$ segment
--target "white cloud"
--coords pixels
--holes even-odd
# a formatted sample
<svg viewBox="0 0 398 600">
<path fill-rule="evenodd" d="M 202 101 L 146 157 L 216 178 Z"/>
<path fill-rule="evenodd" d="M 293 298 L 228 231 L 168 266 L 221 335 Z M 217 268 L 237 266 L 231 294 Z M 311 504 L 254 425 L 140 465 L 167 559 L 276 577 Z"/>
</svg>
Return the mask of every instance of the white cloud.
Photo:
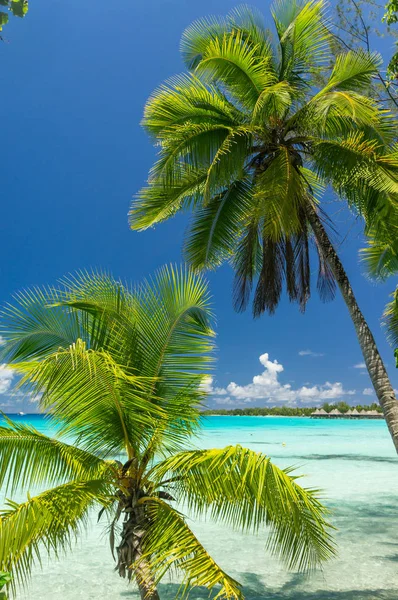
<svg viewBox="0 0 398 600">
<path fill-rule="evenodd" d="M 232 405 L 236 403 L 228 396 L 226 397 L 218 397 L 214 398 L 214 402 L 218 405 Z"/>
<path fill-rule="evenodd" d="M 366 364 L 363 362 L 356 364 L 353 366 L 353 368 L 358 369 L 366 369 Z"/>
<path fill-rule="evenodd" d="M 11 385 L 13 377 L 14 377 L 14 373 L 6 364 L 2 364 L 1 366 L 0 364 L 0 394 L 2 394 L 6 393 L 9 389 Z"/>
<path fill-rule="evenodd" d="M 374 395 L 374 391 L 373 388 L 365 388 L 362 393 L 366 396 L 370 396 Z"/>
<path fill-rule="evenodd" d="M 268 353 L 264 353 L 259 358 L 260 362 L 265 368 L 262 373 L 253 377 L 252 383 L 242 386 L 232 381 L 225 389 L 216 388 L 211 390 L 211 393 L 218 397 L 222 395 L 228 396 L 222 404 L 228 404 L 227 400 L 234 399 L 235 403 L 239 402 L 248 403 L 262 401 L 269 403 L 283 402 L 293 405 L 301 402 L 333 400 L 355 394 L 355 390 L 345 390 L 343 386 L 340 382 L 331 383 L 326 381 L 323 385 L 308 386 L 306 385 L 296 389 L 292 388 L 291 384 L 282 384 L 279 380 L 280 374 L 284 371 L 284 367 L 277 360 L 271 361 Z"/>
<path fill-rule="evenodd" d="M 211 376 L 207 375 L 205 375 L 200 386 L 200 389 L 207 393 L 211 393 L 213 388 L 212 387 L 213 378 Z"/>
<path fill-rule="evenodd" d="M 299 356 L 307 356 L 316 357 L 320 357 L 324 356 L 324 353 L 320 353 L 314 352 L 308 349 L 306 350 L 300 350 L 298 353 Z"/>
<path fill-rule="evenodd" d="M 207 375 L 202 379 L 201 389 L 208 394 L 225 395 L 227 394 L 226 390 L 216 387 L 215 389 L 213 386 L 213 377 Z"/>
</svg>

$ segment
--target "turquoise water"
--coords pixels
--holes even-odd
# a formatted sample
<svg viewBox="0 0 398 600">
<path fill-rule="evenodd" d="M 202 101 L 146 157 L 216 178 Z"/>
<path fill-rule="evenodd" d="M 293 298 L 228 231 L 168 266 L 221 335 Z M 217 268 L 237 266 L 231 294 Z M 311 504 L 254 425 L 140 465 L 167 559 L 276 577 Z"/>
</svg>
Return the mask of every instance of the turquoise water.
<svg viewBox="0 0 398 600">
<path fill-rule="evenodd" d="M 265 531 L 255 537 L 241 534 L 211 522 L 189 522 L 196 534 L 217 561 L 243 584 L 246 598 L 253 600 L 398 600 L 398 461 L 384 421 L 326 421 L 303 418 L 268 417 L 207 417 L 201 435 L 194 445 L 201 447 L 219 447 L 238 443 L 269 455 L 278 466 L 297 465 L 299 472 L 307 475 L 303 484 L 322 488 L 327 503 L 333 511 L 333 523 L 337 528 L 338 558 L 310 577 L 288 572 L 264 550 Z M 18 595 L 18 600 L 58 600 L 95 599 L 120 600 L 137 597 L 136 591 L 115 574 L 107 541 L 93 514 L 90 531 L 80 539 L 73 553 L 58 562 L 44 562 L 42 570 L 38 568 L 27 591 Z M 160 587 L 161 597 L 170 600 L 175 596 L 177 582 L 167 580 Z M 42 416 L 22 417 L 43 431 L 47 428 Z M 199 589 L 192 592 L 190 599 L 207 599 L 207 592 Z"/>
</svg>

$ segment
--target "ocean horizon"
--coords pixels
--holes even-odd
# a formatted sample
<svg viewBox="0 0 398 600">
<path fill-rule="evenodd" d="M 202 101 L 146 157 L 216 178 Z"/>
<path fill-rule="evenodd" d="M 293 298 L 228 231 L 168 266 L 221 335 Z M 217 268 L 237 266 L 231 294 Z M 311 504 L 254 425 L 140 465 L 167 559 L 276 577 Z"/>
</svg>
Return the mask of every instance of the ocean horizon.
<svg viewBox="0 0 398 600">
<path fill-rule="evenodd" d="M 189 447 L 221 447 L 231 444 L 239 444 L 268 455 L 280 467 L 295 466 L 298 474 L 303 474 L 302 485 L 321 489 L 324 501 L 331 510 L 331 520 L 336 529 L 335 537 L 339 556 L 311 575 L 290 572 L 274 557 L 265 551 L 266 529 L 256 536 L 241 534 L 221 524 L 208 521 L 190 520 L 190 524 L 201 541 L 223 568 L 242 583 L 245 597 L 250 600 L 396 600 L 398 596 L 398 476 L 398 459 L 384 421 L 338 420 L 316 420 L 305 417 L 279 417 L 227 416 L 204 416 L 199 436 L 190 443 Z M 136 588 L 122 580 L 114 571 L 114 566 L 103 524 L 97 522 L 97 515 L 93 514 L 90 520 L 90 531 L 81 535 L 73 551 L 60 559 L 44 560 L 42 570 L 38 565 L 26 590 L 19 590 L 17 600 L 41 600 L 45 598 L 68 600 L 103 598 L 114 600 L 139 597 Z M 17 421 L 30 424 L 49 435 L 54 433 L 44 415 L 7 415 Z M 178 579 L 166 580 L 159 586 L 162 599 L 172 600 L 178 588 Z M 207 590 L 195 588 L 190 595 L 191 600 L 208 598 Z"/>
</svg>

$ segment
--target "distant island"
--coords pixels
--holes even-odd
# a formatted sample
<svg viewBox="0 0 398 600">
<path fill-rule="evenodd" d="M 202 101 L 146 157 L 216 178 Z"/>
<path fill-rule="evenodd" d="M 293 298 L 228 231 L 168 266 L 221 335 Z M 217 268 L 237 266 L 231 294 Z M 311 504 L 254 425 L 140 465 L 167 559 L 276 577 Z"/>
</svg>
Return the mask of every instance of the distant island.
<svg viewBox="0 0 398 600">
<path fill-rule="evenodd" d="M 333 411 L 338 411 L 344 415 L 354 410 L 359 412 L 364 411 L 376 411 L 382 416 L 382 410 L 379 404 L 373 403 L 370 405 L 350 405 L 344 402 L 339 402 L 335 404 L 324 403 L 322 406 L 300 407 L 290 407 L 286 406 L 272 407 L 256 407 L 228 409 L 207 409 L 201 412 L 202 415 L 227 416 L 303 416 L 308 417 L 312 416 L 315 410 L 322 410 L 329 414 Z"/>
</svg>

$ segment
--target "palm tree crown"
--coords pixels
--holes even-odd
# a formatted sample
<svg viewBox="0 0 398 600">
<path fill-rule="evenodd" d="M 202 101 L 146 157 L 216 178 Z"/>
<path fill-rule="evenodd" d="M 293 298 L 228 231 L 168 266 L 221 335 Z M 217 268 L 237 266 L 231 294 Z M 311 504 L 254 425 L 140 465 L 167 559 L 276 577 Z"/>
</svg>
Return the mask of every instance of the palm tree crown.
<svg viewBox="0 0 398 600">
<path fill-rule="evenodd" d="M 144 229 L 170 217 L 180 210 L 191 208 L 193 215 L 185 246 L 186 258 L 196 268 L 214 268 L 229 259 L 235 269 L 234 304 L 239 311 L 246 307 L 255 281 L 253 312 L 256 317 L 266 310 L 272 313 L 278 304 L 284 281 L 290 299 L 298 302 L 303 310 L 310 295 L 310 245 L 314 212 L 327 221 L 318 204 L 328 184 L 367 218 L 367 228 L 378 228 L 381 216 L 396 211 L 394 196 L 398 191 L 398 153 L 392 144 L 396 128 L 390 115 L 364 94 L 380 64 L 380 56 L 359 51 L 339 55 L 322 88 L 317 84 L 328 70 L 331 57 L 329 47 L 331 39 L 321 0 L 303 3 L 280 0 L 273 5 L 272 13 L 275 35 L 265 28 L 260 15 L 246 7 L 236 9 L 225 18 L 211 18 L 195 22 L 183 34 L 181 45 L 182 56 L 190 72 L 173 78 L 153 93 L 146 106 L 143 124 L 160 148 L 160 155 L 150 174 L 148 185 L 139 192 L 133 203 L 130 214 L 131 228 Z M 319 239 L 314 239 L 319 261 L 318 291 L 324 300 L 334 294 L 335 278 Z"/>
<path fill-rule="evenodd" d="M 6 360 L 22 375 L 22 384 L 38 395 L 39 407 L 47 412 L 50 423 L 57 426 L 58 436 L 51 438 L 29 426 L 7 420 L 0 428 L 0 487 L 11 491 L 49 488 L 19 504 L 10 500 L 0 516 L 0 569 L 13 571 L 14 584 L 25 581 L 34 563 L 45 552 L 56 553 L 69 547 L 95 506 L 108 519 L 111 545 L 121 577 L 136 578 L 142 598 L 158 599 L 156 585 L 169 569 L 177 569 L 182 575 L 181 595 L 193 586 L 218 587 L 218 597 L 241 598 L 241 586 L 214 561 L 190 529 L 182 513 L 173 506 L 177 502 L 195 516 L 205 514 L 243 530 L 257 532 L 265 523 L 272 529 L 268 545 L 292 567 L 312 568 L 334 554 L 326 511 L 315 490 L 302 488 L 289 469 L 280 470 L 265 456 L 239 446 L 207 450 L 186 450 L 187 439 L 197 430 L 200 416 L 199 409 L 204 396 L 203 378 L 211 366 L 213 342 L 208 290 L 204 280 L 188 271 L 165 268 L 152 280 L 132 290 L 104 274 L 83 274 L 68 279 L 56 288 L 37 289 L 18 295 L 16 303 L 5 308 L 1 330 Z"/>
</svg>

